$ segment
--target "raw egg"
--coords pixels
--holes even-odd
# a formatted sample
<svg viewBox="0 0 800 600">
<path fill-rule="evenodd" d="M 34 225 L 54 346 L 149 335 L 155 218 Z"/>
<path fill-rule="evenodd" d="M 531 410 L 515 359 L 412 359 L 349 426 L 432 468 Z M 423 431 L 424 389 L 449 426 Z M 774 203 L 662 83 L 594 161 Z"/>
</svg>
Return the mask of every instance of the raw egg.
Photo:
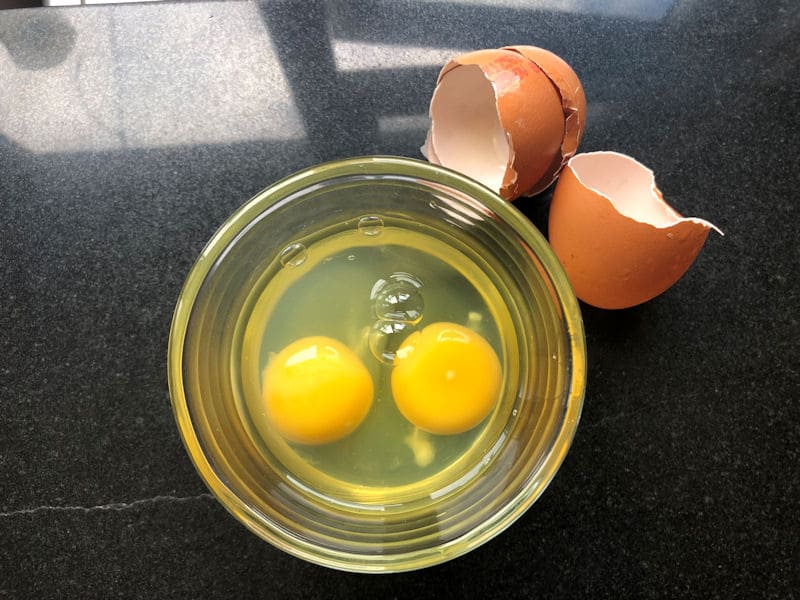
<svg viewBox="0 0 800 600">
<path fill-rule="evenodd" d="M 593 306 L 609 309 L 627 308 L 647 301 L 667 290 L 686 272 L 697 256 L 711 229 L 723 233 L 709 222 L 698 218 L 684 218 L 666 203 L 655 183 L 653 172 L 629 156 L 613 152 L 595 152 L 575 155 L 566 165 L 555 188 L 549 215 L 549 241 L 566 272 L 577 297 Z"/>
<path fill-rule="evenodd" d="M 487 416 L 498 399 L 501 382 L 501 364 L 493 348 L 482 336 L 467 328 L 453 323 L 441 322 L 432 324 L 408 337 L 397 351 L 391 378 L 391 387 L 395 402 L 402 415 L 420 429 L 435 434 L 458 434 L 473 428 Z"/>
<path fill-rule="evenodd" d="M 452 59 L 442 68 L 430 105 L 431 125 L 422 151 L 429 161 L 461 172 L 482 183 L 508 200 L 541 192 L 553 182 L 567 160 L 575 153 L 584 129 L 586 109 L 584 93 L 577 76 L 567 63 L 549 51 L 531 46 L 510 46 L 506 48 L 471 52 Z"/>
<path fill-rule="evenodd" d="M 369 371 L 355 353 L 338 341 L 327 337 L 315 336 L 300 339 L 288 345 L 275 356 L 264 371 L 263 384 L 263 399 L 268 417 L 277 431 L 290 441 L 305 444 L 322 444 L 339 440 L 354 431 L 366 417 L 373 401 L 374 387 Z"/>
</svg>

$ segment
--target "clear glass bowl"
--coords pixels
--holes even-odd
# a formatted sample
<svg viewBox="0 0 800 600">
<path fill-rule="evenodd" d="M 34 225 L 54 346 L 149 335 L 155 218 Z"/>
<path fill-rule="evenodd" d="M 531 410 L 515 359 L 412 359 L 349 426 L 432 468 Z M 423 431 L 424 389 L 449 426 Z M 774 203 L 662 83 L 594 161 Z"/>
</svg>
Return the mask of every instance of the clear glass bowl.
<svg viewBox="0 0 800 600">
<path fill-rule="evenodd" d="M 538 230 L 516 208 L 473 180 L 439 166 L 404 158 L 379 156 L 348 159 L 315 166 L 291 176 L 262 191 L 233 214 L 208 243 L 187 278 L 176 307 L 169 340 L 168 369 L 171 398 L 181 436 L 200 475 L 219 501 L 251 531 L 288 553 L 325 566 L 356 572 L 394 572 L 421 568 L 452 559 L 486 542 L 514 522 L 542 494 L 564 459 L 579 420 L 585 387 L 586 366 L 584 333 L 578 303 L 554 254 Z M 486 452 L 452 473 L 437 489 L 405 487 L 402 493 L 343 498 L 312 486 L 258 440 L 241 409 L 247 383 L 243 331 L 277 261 L 295 260 L 297 239 L 313 245 L 315 232 L 330 232 L 354 227 L 364 215 L 381 215 L 386 223 L 412 221 L 492 273 L 502 293 L 511 332 L 503 356 L 514 362 L 506 372 L 504 410 L 496 412 L 484 430 Z"/>
</svg>

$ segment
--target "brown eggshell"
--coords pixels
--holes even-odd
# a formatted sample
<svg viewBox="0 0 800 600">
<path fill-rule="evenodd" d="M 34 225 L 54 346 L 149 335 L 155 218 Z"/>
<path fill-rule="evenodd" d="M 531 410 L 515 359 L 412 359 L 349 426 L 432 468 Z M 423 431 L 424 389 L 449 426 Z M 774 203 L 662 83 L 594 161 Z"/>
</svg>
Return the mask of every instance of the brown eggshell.
<svg viewBox="0 0 800 600">
<path fill-rule="evenodd" d="M 459 56 L 445 65 L 440 74 L 430 107 L 431 127 L 423 152 L 430 161 L 462 172 L 485 184 L 506 199 L 512 199 L 536 189 L 541 179 L 548 176 L 555 156 L 560 156 L 564 132 L 564 113 L 560 96 L 547 75 L 535 64 L 514 50 L 480 50 Z"/>
<path fill-rule="evenodd" d="M 612 152 L 595 152 L 575 155 L 566 165 L 555 188 L 549 215 L 549 240 L 565 271 L 578 298 L 591 305 L 608 309 L 627 308 L 644 302 L 666 291 L 686 272 L 697 256 L 711 228 L 722 234 L 714 225 L 701 219 L 682 217 L 664 201 L 651 171 L 630 157 Z"/>
<path fill-rule="evenodd" d="M 519 53 L 536 64 L 548 77 L 558 90 L 561 100 L 565 118 L 565 127 L 561 147 L 561 156 L 555 157 L 547 173 L 529 193 L 531 195 L 541 192 L 552 184 L 565 164 L 576 152 L 585 129 L 586 117 L 586 99 L 580 80 L 569 64 L 555 54 L 545 49 L 533 46 L 510 46 L 505 48 Z"/>
</svg>

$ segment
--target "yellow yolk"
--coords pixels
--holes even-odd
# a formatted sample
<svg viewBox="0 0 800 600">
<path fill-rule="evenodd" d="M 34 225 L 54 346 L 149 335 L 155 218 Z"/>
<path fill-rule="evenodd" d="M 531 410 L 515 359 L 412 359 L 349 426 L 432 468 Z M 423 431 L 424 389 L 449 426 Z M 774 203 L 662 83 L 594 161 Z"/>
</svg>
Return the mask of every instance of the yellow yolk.
<svg viewBox="0 0 800 600">
<path fill-rule="evenodd" d="M 353 432 L 365 418 L 372 404 L 374 392 L 373 381 L 367 369 L 356 354 L 338 341 L 327 337 L 315 336 L 300 339 L 290 344 L 277 354 L 264 371 L 263 386 L 263 397 L 268 417 L 276 429 L 288 440 L 304 444 L 322 444 L 338 440 Z"/>
<path fill-rule="evenodd" d="M 420 429 L 436 434 L 457 434 L 473 428 L 488 415 L 498 398 L 501 385 L 501 367 L 499 359 L 490 344 L 482 336 L 467 328 L 456 324 L 443 322 L 433 324 L 409 336 L 397 351 L 391 379 L 392 390 L 397 407 L 406 418 Z"/>
</svg>

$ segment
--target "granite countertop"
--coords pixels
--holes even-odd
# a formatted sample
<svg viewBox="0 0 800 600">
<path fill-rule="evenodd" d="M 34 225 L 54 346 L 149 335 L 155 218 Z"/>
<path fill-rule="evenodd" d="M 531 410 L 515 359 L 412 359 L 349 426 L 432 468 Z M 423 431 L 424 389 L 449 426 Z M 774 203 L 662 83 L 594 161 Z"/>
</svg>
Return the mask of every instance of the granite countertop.
<svg viewBox="0 0 800 600">
<path fill-rule="evenodd" d="M 664 598 L 790 598 L 799 593 L 798 562 L 800 346 L 797 221 L 800 14 L 795 2 L 593 1 L 299 1 L 157 3 L 0 11 L 0 585 L 0 598 L 130 597 L 219 598 L 403 597 Z M 455 52 L 524 42 L 552 49 L 571 63 L 583 80 L 588 100 L 588 125 L 581 150 L 617 149 L 653 168 L 665 197 L 682 213 L 709 219 L 726 233 L 711 236 L 689 273 L 665 294 L 637 308 L 612 312 L 583 307 L 589 357 L 589 382 L 583 416 L 571 450 L 548 491 L 503 535 L 457 560 L 424 571 L 390 576 L 362 576 L 328 570 L 288 556 L 246 531 L 208 494 L 181 444 L 169 404 L 165 360 L 170 318 L 183 280 L 203 245 L 227 216 L 257 191 L 284 175 L 327 159 L 374 153 L 420 157 L 428 103 L 440 65 Z M 544 225 L 549 198 L 549 192 L 518 204 L 536 223 Z"/>
</svg>

